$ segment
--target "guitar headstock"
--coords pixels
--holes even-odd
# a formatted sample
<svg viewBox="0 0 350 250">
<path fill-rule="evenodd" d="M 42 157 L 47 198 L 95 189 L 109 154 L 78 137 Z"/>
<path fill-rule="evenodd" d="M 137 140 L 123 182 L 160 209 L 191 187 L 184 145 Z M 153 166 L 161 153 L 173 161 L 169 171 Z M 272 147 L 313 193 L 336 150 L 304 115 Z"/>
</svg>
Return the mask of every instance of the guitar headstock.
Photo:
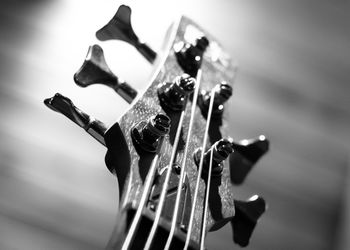
<svg viewBox="0 0 350 250">
<path fill-rule="evenodd" d="M 218 230 L 228 222 L 232 224 L 234 241 L 242 246 L 246 246 L 257 221 L 266 208 L 265 201 L 260 197 L 254 196 L 246 202 L 235 200 L 234 186 L 242 183 L 250 169 L 268 149 L 268 141 L 263 135 L 255 139 L 233 142 L 225 126 L 225 117 L 230 114 L 225 108 L 233 93 L 233 84 L 237 69 L 231 58 L 217 41 L 189 18 L 182 17 L 175 21 L 169 29 L 162 51 L 156 53 L 147 45 L 141 42 L 132 29 L 130 18 L 131 12 L 129 7 L 121 6 L 111 21 L 97 32 L 96 36 L 101 40 L 118 39 L 130 43 L 149 61 L 154 64 L 154 73 L 144 93 L 138 93 L 128 84 L 118 79 L 109 68 L 104 58 L 102 48 L 98 45 L 91 46 L 83 65 L 75 74 L 74 79 L 77 84 L 84 87 L 96 83 L 101 83 L 112 88 L 130 103 L 130 107 L 113 126 L 107 129 L 102 123 L 75 107 L 69 99 L 60 95 L 45 100 L 45 104 L 68 117 L 108 148 L 105 161 L 109 170 L 118 177 L 120 200 L 119 221 L 109 243 L 110 249 L 204 249 L 204 237 L 210 231 Z"/>
</svg>

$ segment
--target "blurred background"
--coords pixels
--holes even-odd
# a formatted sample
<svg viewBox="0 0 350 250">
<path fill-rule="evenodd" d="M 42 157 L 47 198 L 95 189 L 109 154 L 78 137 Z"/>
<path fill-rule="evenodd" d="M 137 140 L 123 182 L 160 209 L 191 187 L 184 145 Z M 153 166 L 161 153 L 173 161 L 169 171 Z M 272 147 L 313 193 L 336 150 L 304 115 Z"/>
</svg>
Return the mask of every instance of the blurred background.
<svg viewBox="0 0 350 250">
<path fill-rule="evenodd" d="M 168 25 L 178 14 L 186 14 L 215 36 L 239 64 L 239 72 L 235 85 L 232 106 L 226 109 L 232 113 L 229 122 L 233 138 L 242 139 L 264 134 L 268 136 L 272 143 L 269 154 L 262 159 L 241 187 L 237 187 L 237 198 L 245 199 L 256 193 L 262 195 L 269 202 L 269 209 L 259 222 L 248 249 L 350 249 L 349 233 L 350 185 L 349 165 L 350 85 L 350 2 L 345 0 L 269 1 L 207 0 L 148 1 L 44 0 L 21 1 L 17 0 L 2 0 L 0 4 L 0 61 L 0 115 L 0 249 L 103 249 L 113 229 L 118 203 L 117 182 L 104 165 L 105 149 L 64 117 L 46 108 L 41 101 L 59 92 L 69 97 L 81 109 L 111 126 L 128 106 L 122 99 L 106 87 L 98 86 L 82 89 L 73 84 L 73 75 L 83 62 L 89 45 L 99 43 L 94 37 L 95 32 L 112 17 L 120 4 L 129 4 L 134 10 L 132 20 L 135 31 L 155 49 L 159 48 Z M 152 68 L 132 47 L 121 42 L 102 42 L 107 62 L 114 72 L 140 90 L 146 87 Z M 208 236 L 208 249 L 240 249 L 232 242 L 230 226 Z"/>
</svg>

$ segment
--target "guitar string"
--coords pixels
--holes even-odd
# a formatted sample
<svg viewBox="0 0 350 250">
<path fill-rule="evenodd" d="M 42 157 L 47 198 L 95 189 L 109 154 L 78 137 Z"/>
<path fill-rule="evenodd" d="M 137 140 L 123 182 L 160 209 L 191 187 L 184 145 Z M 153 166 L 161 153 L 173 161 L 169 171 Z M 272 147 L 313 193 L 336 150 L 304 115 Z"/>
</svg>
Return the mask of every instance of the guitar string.
<svg viewBox="0 0 350 250">
<path fill-rule="evenodd" d="M 215 96 L 216 86 L 218 86 L 217 84 L 212 90 L 210 96 L 210 102 L 208 112 L 206 125 L 201 154 L 199 166 L 197 172 L 197 177 L 195 189 L 191 211 L 190 219 L 187 232 L 185 245 L 183 250 L 187 250 L 190 240 L 191 232 L 193 224 L 195 210 L 199 187 L 200 182 L 203 166 L 205 149 L 207 141 L 210 123 L 212 112 Z"/>
<path fill-rule="evenodd" d="M 158 71 L 162 69 L 161 68 L 165 61 L 166 57 L 163 58 L 159 64 Z M 146 204 L 142 204 L 144 205 L 138 207 L 137 213 L 139 209 L 141 211 L 138 213 L 139 218 L 138 220 L 140 219 L 143 207 Z M 148 197 L 149 189 L 148 192 L 145 192 L 143 193 L 144 199 L 144 203 L 146 203 L 146 201 Z M 135 232 L 132 232 L 132 235 L 128 237 L 131 238 L 131 240 L 128 241 L 130 241 L 126 247 L 127 248 L 122 248 L 122 250 L 127 250 L 128 246 L 129 246 L 131 241 Z M 172 31 L 169 37 L 169 40 L 171 40 L 171 38 L 175 38 L 176 34 L 176 32 Z M 179 25 L 180 19 L 178 21 L 174 23 L 174 27 L 176 27 Z M 139 221 L 137 221 L 135 223 L 134 230 L 137 228 Z M 150 189 L 151 187 L 152 181 L 150 181 L 150 184 L 148 188 Z M 153 179 L 154 175 L 154 172 L 150 178 L 151 179 Z M 156 168 L 155 166 L 158 164 L 154 164 L 154 170 L 155 172 Z M 157 153 L 156 157 L 159 158 L 158 154 Z M 155 159 L 153 159 L 152 163 L 153 165 L 153 163 Z M 146 180 L 147 178 L 150 175 L 147 175 Z M 162 139 L 161 144 L 162 144 L 163 140 Z M 129 235 L 130 231 L 130 229 L 128 233 Z M 135 214 L 134 218 L 135 218 L 136 214 Z M 132 223 L 134 223 L 134 219 L 133 221 Z M 152 169 L 151 167 L 150 171 Z M 140 209 L 139 208 L 141 207 L 141 209 Z M 123 246 L 125 243 L 124 241 L 124 243 Z M 145 189 L 143 190 L 145 191 Z M 144 193 L 148 193 L 146 194 Z M 158 159 L 157 160 L 158 162 Z"/>
<path fill-rule="evenodd" d="M 167 241 L 164 250 L 168 250 L 170 247 L 171 242 L 175 231 L 180 202 L 181 195 L 181 191 L 184 180 L 186 163 L 187 154 L 189 149 L 189 142 L 191 138 L 192 129 L 194 120 L 194 114 L 196 109 L 199 92 L 200 83 L 201 81 L 202 71 L 200 68 L 197 73 L 197 76 L 195 90 L 192 102 L 190 121 L 189 126 L 184 152 L 182 161 L 180 174 L 175 203 L 171 225 L 171 227 Z"/>
<path fill-rule="evenodd" d="M 200 243 L 200 250 L 205 250 L 205 245 L 204 247 L 206 231 L 207 222 L 208 204 L 210 192 L 211 176 L 212 172 L 213 158 L 213 148 L 211 148 L 210 155 L 210 160 L 208 172 L 207 181 L 205 198 L 203 215 L 202 220 L 201 232 Z"/>
<path fill-rule="evenodd" d="M 153 240 L 157 229 L 162 211 L 164 206 L 166 194 L 172 170 L 172 167 L 175 159 L 179 141 L 181 133 L 183 121 L 185 116 L 185 109 L 183 109 L 181 113 L 180 119 L 179 121 L 175 139 L 173 148 L 169 164 L 167 170 L 166 175 L 162 189 L 155 216 L 151 230 L 148 237 L 145 245 L 144 250 L 149 250 L 151 246 Z"/>
<path fill-rule="evenodd" d="M 133 239 L 135 235 L 137 228 L 138 228 L 143 209 L 145 205 L 148 198 L 156 171 L 159 159 L 159 157 L 163 144 L 163 137 L 160 142 L 159 148 L 157 153 L 152 161 L 152 163 L 146 178 L 143 191 L 142 194 L 137 210 L 124 242 L 122 246 L 122 250 L 128 250 Z"/>
</svg>

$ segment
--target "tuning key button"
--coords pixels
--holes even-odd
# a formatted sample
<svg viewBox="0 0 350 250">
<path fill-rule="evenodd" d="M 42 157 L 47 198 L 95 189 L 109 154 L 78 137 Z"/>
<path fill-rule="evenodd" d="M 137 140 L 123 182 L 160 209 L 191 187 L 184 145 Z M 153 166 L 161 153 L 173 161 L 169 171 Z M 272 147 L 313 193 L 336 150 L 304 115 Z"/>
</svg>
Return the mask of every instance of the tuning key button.
<svg viewBox="0 0 350 250">
<path fill-rule="evenodd" d="M 258 221 L 262 214 L 266 211 L 267 207 L 266 203 L 264 199 L 254 194 L 248 201 L 241 201 L 235 200 L 234 203 L 235 211 L 235 215 L 231 221 L 231 224 L 233 232 L 233 241 L 242 247 L 248 246 L 250 238 L 255 227 Z"/>
<path fill-rule="evenodd" d="M 57 112 L 62 114 L 68 118 L 82 128 L 93 137 L 105 146 L 104 135 L 107 129 L 105 125 L 100 121 L 96 119 L 91 117 L 87 114 L 76 107 L 70 99 L 58 93 L 56 93 L 53 97 L 45 99 L 44 104 L 51 109 Z"/>
<path fill-rule="evenodd" d="M 83 64 L 80 68 L 74 75 L 74 80 L 76 84 L 82 87 L 86 87 L 93 84 L 102 84 L 112 88 L 120 95 L 130 104 L 137 95 L 137 91 L 125 82 L 119 80 L 117 76 L 115 76 L 108 66 L 106 62 L 102 48 L 98 45 L 94 45 L 89 47 L 87 55 Z"/>
<path fill-rule="evenodd" d="M 195 79 L 187 74 L 183 74 L 183 75 L 176 77 L 173 82 L 166 82 L 160 83 L 157 90 L 160 103 L 165 109 L 169 109 L 173 111 L 181 111 L 185 107 L 188 95 L 192 93 L 195 87 Z"/>
<path fill-rule="evenodd" d="M 207 175 L 209 167 L 211 155 L 211 151 L 213 151 L 212 166 L 212 176 L 221 176 L 221 175 L 223 168 L 223 163 L 229 156 L 233 151 L 232 144 L 230 139 L 221 139 L 212 145 L 211 148 L 204 153 L 203 164 L 202 176 L 204 179 Z M 198 167 L 200 163 L 200 159 L 202 151 L 201 147 L 195 151 L 194 156 L 194 160 L 197 166 Z"/>
<path fill-rule="evenodd" d="M 160 139 L 170 132 L 170 122 L 171 122 L 169 117 L 163 114 L 158 114 L 153 116 L 147 121 L 142 121 L 135 125 L 131 130 L 131 135 L 134 143 L 144 151 L 153 153 L 156 152 L 158 147 L 160 143 Z"/>
<path fill-rule="evenodd" d="M 100 41 L 113 40 L 121 40 L 126 42 L 134 46 L 150 63 L 154 62 L 157 55 L 156 52 L 151 49 L 147 44 L 140 42 L 139 38 L 135 33 L 132 27 L 131 22 L 131 8 L 125 5 L 121 5 L 114 16 L 106 25 L 96 32 L 96 36 Z"/>
<path fill-rule="evenodd" d="M 175 46 L 175 52 L 179 65 L 181 66 L 185 73 L 187 73 L 193 77 L 196 77 L 197 73 L 198 70 L 201 66 L 203 55 L 205 51 L 209 44 L 209 43 L 208 39 L 204 36 L 200 37 L 201 38 L 196 39 L 195 44 L 185 43 L 183 43 L 178 49 L 178 46 Z"/>
<path fill-rule="evenodd" d="M 211 119 L 221 119 L 224 109 L 224 103 L 232 96 L 233 90 L 229 83 L 225 82 L 227 81 L 222 81 L 221 83 L 215 86 L 215 92 L 213 108 Z M 211 91 L 208 91 L 202 90 L 200 95 L 198 99 L 198 104 L 201 110 L 202 115 L 206 118 L 207 118 L 211 95 Z"/>
<path fill-rule="evenodd" d="M 269 140 L 263 135 L 261 135 L 257 138 L 246 140 L 239 141 L 238 143 L 232 142 L 232 146 L 234 151 L 230 156 L 230 174 L 232 182 L 237 185 L 243 183 L 247 175 L 257 161 L 268 151 L 269 147 Z"/>
</svg>

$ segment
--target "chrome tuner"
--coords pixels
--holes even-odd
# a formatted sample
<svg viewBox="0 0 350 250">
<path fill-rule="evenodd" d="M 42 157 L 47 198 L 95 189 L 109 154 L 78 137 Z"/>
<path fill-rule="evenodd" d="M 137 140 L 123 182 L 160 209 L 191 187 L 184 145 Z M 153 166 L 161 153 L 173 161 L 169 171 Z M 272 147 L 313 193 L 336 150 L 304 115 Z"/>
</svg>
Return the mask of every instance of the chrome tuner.
<svg viewBox="0 0 350 250">
<path fill-rule="evenodd" d="M 82 87 L 86 87 L 93 84 L 100 84 L 105 85 L 113 89 L 124 99 L 130 104 L 137 95 L 137 91 L 124 81 L 120 81 L 116 75 L 111 71 L 106 62 L 102 48 L 98 45 L 94 45 L 89 47 L 88 52 L 83 64 L 80 68 L 74 75 L 74 80 L 77 85 Z"/>
</svg>

